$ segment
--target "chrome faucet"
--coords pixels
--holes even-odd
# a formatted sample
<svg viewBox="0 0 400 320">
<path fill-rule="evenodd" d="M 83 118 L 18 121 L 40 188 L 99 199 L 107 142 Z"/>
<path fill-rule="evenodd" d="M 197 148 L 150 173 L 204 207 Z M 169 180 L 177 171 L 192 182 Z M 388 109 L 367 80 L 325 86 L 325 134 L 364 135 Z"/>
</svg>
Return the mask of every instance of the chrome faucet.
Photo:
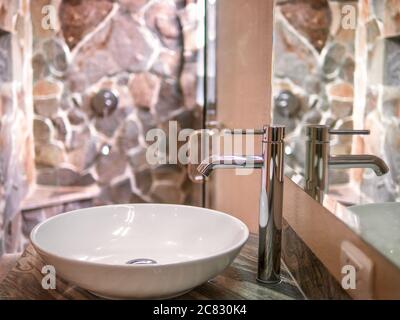
<svg viewBox="0 0 400 320">
<path fill-rule="evenodd" d="M 367 135 L 371 132 L 367 130 L 332 130 L 326 125 L 309 125 L 306 129 L 306 150 L 305 173 L 305 191 L 316 200 L 322 203 L 324 195 L 328 188 L 328 171 L 330 168 L 337 169 L 360 168 L 372 168 L 378 177 L 385 174 L 390 170 L 385 162 L 379 157 L 372 155 L 330 155 L 330 139 L 331 135 Z"/>
<path fill-rule="evenodd" d="M 284 172 L 283 169 L 285 127 L 281 126 L 265 126 L 263 130 L 256 131 L 255 134 L 263 134 L 263 154 L 259 156 L 247 155 L 242 156 L 224 155 L 214 155 L 202 161 L 198 168 L 199 172 L 206 177 L 210 175 L 213 170 L 219 168 L 255 168 L 262 169 L 262 185 L 260 198 L 259 217 L 259 236 L 258 259 L 258 269 L 257 280 L 263 283 L 272 284 L 280 282 L 281 246 L 282 216 Z M 245 134 L 246 130 L 233 130 L 232 134 Z"/>
</svg>

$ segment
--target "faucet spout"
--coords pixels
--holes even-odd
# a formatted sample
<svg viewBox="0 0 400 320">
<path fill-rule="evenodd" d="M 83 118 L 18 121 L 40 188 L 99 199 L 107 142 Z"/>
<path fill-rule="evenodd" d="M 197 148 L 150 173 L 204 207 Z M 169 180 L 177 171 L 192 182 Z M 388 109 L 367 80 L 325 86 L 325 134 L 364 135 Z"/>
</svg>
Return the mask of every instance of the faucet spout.
<svg viewBox="0 0 400 320">
<path fill-rule="evenodd" d="M 235 168 L 263 168 L 264 160 L 262 156 L 242 156 L 228 155 L 230 156 L 224 155 L 214 155 L 209 157 L 202 161 L 198 168 L 199 173 L 206 177 L 210 176 L 211 172 L 215 169 L 220 168 L 230 169 Z"/>
<path fill-rule="evenodd" d="M 376 156 L 372 155 L 332 155 L 329 159 L 329 167 L 332 168 L 348 169 L 351 168 L 369 168 L 373 170 L 377 176 L 381 176 L 389 172 L 389 169 L 386 163 L 380 158 Z"/>
</svg>

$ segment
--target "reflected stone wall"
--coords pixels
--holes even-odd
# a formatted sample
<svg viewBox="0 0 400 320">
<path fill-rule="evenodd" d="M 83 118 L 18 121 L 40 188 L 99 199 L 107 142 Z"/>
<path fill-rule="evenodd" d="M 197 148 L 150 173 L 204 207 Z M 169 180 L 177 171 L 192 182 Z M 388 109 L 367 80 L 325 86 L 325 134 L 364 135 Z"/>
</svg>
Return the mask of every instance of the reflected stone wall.
<svg viewBox="0 0 400 320">
<path fill-rule="evenodd" d="M 380 156 L 388 162 L 391 172 L 386 177 L 376 177 L 371 170 L 335 170 L 330 172 L 330 185 L 354 185 L 355 195 L 349 202 L 392 201 L 400 196 L 399 184 L 400 161 L 399 155 L 400 124 L 399 100 L 398 96 L 400 49 L 399 43 L 400 21 L 400 1 L 385 0 L 334 1 L 328 0 L 287 0 L 277 1 L 275 33 L 274 110 L 274 122 L 287 125 L 289 133 L 288 138 L 287 158 L 291 166 L 300 172 L 304 169 L 305 149 L 304 138 L 305 124 L 327 124 L 336 129 L 353 129 L 366 128 L 371 129 L 371 135 L 367 137 L 356 137 L 340 136 L 332 139 L 332 154 L 371 153 Z"/>
<path fill-rule="evenodd" d="M 371 136 L 364 138 L 365 152 L 376 154 L 386 160 L 390 170 L 389 174 L 380 179 L 369 172 L 364 172 L 361 181 L 362 192 L 375 202 L 392 201 L 400 201 L 400 1 L 396 0 L 375 1 L 365 0 L 361 3 L 364 14 L 361 18 L 366 22 L 359 27 L 366 26 L 359 31 L 367 35 L 365 46 L 365 81 L 364 85 L 367 96 L 365 107 L 363 111 L 363 117 L 366 128 L 371 130 Z"/>
</svg>

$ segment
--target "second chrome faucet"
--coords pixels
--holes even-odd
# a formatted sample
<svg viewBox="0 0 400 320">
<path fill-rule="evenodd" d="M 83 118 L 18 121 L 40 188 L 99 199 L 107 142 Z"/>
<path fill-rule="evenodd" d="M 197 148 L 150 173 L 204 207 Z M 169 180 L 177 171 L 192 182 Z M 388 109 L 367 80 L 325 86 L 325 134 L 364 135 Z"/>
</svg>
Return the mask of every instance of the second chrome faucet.
<svg viewBox="0 0 400 320">
<path fill-rule="evenodd" d="M 260 282 L 271 284 L 280 282 L 281 239 L 282 223 L 283 190 L 284 174 L 284 144 L 285 128 L 282 126 L 265 126 L 263 130 L 255 132 L 263 135 L 262 145 L 263 143 L 262 155 L 243 155 L 239 156 L 231 155 L 214 155 L 202 161 L 197 170 L 205 176 L 209 176 L 214 169 L 221 168 L 255 168 L 262 169 L 262 184 L 260 197 L 259 218 L 259 238 L 258 261 L 258 273 L 257 278 Z M 236 130 L 231 133 L 239 133 Z M 243 129 L 240 134 L 245 132 Z"/>
<path fill-rule="evenodd" d="M 305 173 L 305 191 L 316 200 L 322 203 L 324 195 L 328 190 L 328 169 L 335 169 L 364 168 L 370 168 L 379 176 L 386 174 L 389 170 L 385 162 L 379 157 L 372 155 L 330 155 L 330 141 L 331 135 L 369 135 L 369 130 L 332 130 L 326 125 L 309 125 L 306 129 L 306 150 Z"/>
</svg>

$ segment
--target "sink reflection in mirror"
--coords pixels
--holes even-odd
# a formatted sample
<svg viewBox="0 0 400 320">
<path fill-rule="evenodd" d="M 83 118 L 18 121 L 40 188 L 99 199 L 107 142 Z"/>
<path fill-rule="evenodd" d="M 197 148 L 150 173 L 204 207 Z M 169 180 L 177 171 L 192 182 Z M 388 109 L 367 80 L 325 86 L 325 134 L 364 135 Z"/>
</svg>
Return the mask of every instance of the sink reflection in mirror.
<svg viewBox="0 0 400 320">
<path fill-rule="evenodd" d="M 347 209 L 355 214 L 357 222 L 356 227 L 363 238 L 369 243 L 375 247 L 395 264 L 400 267 L 400 207 L 400 203 L 382 203 L 378 204 L 372 204 L 352 206 Z"/>
</svg>

